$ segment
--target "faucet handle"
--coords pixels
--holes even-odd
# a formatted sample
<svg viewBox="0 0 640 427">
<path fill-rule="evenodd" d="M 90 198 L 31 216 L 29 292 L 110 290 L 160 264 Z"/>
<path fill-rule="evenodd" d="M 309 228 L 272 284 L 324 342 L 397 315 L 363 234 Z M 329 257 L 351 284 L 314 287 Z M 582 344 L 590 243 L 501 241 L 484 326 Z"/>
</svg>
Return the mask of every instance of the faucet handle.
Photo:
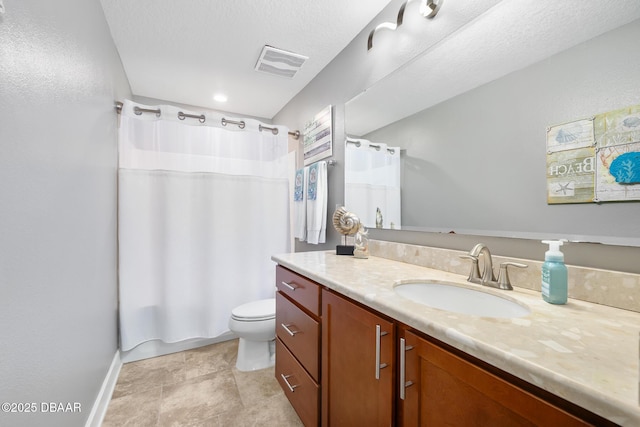
<svg viewBox="0 0 640 427">
<path fill-rule="evenodd" d="M 481 281 L 478 262 L 478 257 L 471 255 L 465 254 L 460 256 L 460 258 L 465 259 L 470 259 L 472 262 L 471 269 L 467 281 L 474 283 L 480 283 Z"/>
<path fill-rule="evenodd" d="M 498 288 L 506 290 L 512 290 L 513 288 L 511 284 L 509 279 L 507 267 L 512 266 L 520 268 L 525 268 L 529 267 L 525 264 L 514 262 L 504 262 L 500 264 L 500 268 L 497 281 Z"/>
</svg>

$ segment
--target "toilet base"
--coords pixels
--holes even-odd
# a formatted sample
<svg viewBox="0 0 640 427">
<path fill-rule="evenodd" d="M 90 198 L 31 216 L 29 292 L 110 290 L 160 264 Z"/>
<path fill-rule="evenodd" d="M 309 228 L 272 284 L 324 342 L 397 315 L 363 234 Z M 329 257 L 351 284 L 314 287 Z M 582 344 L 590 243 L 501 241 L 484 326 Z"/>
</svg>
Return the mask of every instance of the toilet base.
<svg viewBox="0 0 640 427">
<path fill-rule="evenodd" d="M 238 347 L 238 351 L 236 363 L 236 368 L 240 371 L 253 371 L 268 368 L 274 366 L 275 362 L 275 354 L 270 350 L 273 346 L 270 341 L 250 341 L 240 337 Z"/>
</svg>

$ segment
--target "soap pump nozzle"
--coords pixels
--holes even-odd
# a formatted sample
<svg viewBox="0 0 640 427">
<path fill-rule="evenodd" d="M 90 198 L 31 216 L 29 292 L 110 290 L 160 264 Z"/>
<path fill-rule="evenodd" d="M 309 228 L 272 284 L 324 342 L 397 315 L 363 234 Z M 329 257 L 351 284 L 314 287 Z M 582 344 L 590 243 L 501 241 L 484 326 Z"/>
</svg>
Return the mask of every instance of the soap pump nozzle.
<svg viewBox="0 0 640 427">
<path fill-rule="evenodd" d="M 549 245 L 549 250 L 545 254 L 545 259 L 552 257 L 560 260 L 564 260 L 564 254 L 560 250 L 560 246 L 564 245 L 567 241 L 563 239 L 559 240 L 544 240 L 541 242 Z"/>
</svg>

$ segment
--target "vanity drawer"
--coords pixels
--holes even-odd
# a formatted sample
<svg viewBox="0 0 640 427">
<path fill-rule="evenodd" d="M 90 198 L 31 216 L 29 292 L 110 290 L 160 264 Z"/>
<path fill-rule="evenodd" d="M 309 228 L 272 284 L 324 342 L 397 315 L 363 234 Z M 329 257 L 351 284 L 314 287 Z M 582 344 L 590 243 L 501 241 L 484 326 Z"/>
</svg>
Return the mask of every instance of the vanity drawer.
<svg viewBox="0 0 640 427">
<path fill-rule="evenodd" d="M 302 367 L 298 363 L 294 356 L 289 352 L 284 344 L 283 345 L 279 338 L 276 341 L 276 358 L 275 375 L 291 404 L 305 426 L 317 426 L 319 419 L 319 387 Z"/>
<path fill-rule="evenodd" d="M 317 383 L 319 380 L 319 357 L 320 327 L 318 322 L 299 308 L 280 292 L 276 292 L 276 331 L 277 335 L 290 351 L 298 360 L 314 379 Z"/>
<path fill-rule="evenodd" d="M 276 285 L 278 290 L 296 302 L 316 316 L 320 316 L 320 286 L 316 283 L 285 268 L 278 265 L 276 268 Z"/>
</svg>

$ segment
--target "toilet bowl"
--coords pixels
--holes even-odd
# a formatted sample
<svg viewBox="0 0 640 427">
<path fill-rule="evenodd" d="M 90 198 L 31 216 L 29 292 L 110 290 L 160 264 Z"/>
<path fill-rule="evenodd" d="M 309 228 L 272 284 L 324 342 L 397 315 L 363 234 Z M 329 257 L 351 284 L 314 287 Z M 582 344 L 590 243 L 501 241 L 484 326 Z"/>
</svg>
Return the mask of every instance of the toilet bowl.
<svg viewBox="0 0 640 427">
<path fill-rule="evenodd" d="M 271 298 L 247 303 L 234 308 L 229 323 L 229 329 L 239 337 L 238 353 L 236 364 L 237 369 L 241 371 L 250 371 L 262 369 L 274 366 L 275 358 L 273 341 L 275 340 L 275 298 Z"/>
</svg>

